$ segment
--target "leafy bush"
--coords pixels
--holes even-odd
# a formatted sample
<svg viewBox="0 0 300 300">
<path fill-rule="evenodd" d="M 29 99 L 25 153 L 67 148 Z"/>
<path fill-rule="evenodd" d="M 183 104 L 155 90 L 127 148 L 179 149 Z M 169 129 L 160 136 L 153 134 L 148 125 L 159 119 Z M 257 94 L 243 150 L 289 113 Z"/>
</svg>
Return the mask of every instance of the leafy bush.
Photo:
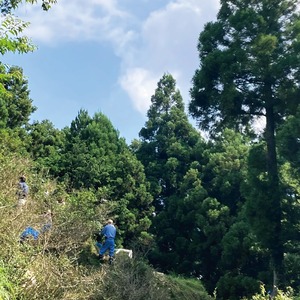
<svg viewBox="0 0 300 300">
<path fill-rule="evenodd" d="M 188 300 L 192 299 L 197 300 L 209 300 L 214 299 L 210 296 L 209 296 L 205 289 L 200 281 L 196 279 L 186 278 L 175 276 L 168 276 L 167 279 L 165 286 L 168 287 L 169 292 L 170 290 L 171 299 L 180 300 Z"/>
<path fill-rule="evenodd" d="M 104 300 L 118 300 L 122 299 L 131 300 L 190 300 L 210 300 L 212 299 L 205 290 L 201 282 L 195 279 L 188 279 L 180 277 L 166 275 L 155 271 L 141 258 L 130 259 L 122 256 L 120 259 L 117 258 L 114 264 L 110 267 L 104 266 L 105 272 L 102 290 L 91 299 Z"/>
<path fill-rule="evenodd" d="M 106 268 L 106 273 L 104 277 L 104 285 L 102 290 L 94 299 L 104 300 L 108 299 L 115 300 L 123 299 L 130 300 L 150 300 L 169 299 L 167 289 L 162 288 L 162 284 L 158 278 L 154 276 L 153 270 L 144 261 L 137 259 L 116 259 L 115 263 L 110 268 Z"/>
<path fill-rule="evenodd" d="M 286 292 L 281 291 L 283 290 L 278 290 L 276 296 L 272 299 L 277 300 L 293 300 L 300 299 L 299 297 L 295 297 L 293 294 L 293 290 L 290 288 L 288 288 Z M 260 286 L 260 293 L 257 293 L 250 298 L 251 300 L 264 300 L 268 298 L 270 298 L 269 294 L 267 293 L 264 285 L 262 283 Z M 243 298 L 243 300 L 245 300 L 250 299 L 248 298 Z"/>
</svg>

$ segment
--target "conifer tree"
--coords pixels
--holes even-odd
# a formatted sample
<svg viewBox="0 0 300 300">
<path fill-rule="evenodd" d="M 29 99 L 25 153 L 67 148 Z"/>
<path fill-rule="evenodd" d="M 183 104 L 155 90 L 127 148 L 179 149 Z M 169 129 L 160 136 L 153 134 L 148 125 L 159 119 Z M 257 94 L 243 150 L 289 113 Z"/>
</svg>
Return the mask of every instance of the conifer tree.
<svg viewBox="0 0 300 300">
<path fill-rule="evenodd" d="M 99 198 L 117 202 L 116 210 L 114 212 L 119 233 L 118 238 L 120 244 L 127 245 L 134 241 L 142 243 L 146 243 L 150 238 L 147 232 L 151 224 L 150 217 L 153 210 L 152 205 L 152 199 L 142 165 L 126 144 L 124 139 L 119 137 L 119 133 L 113 126 L 109 119 L 101 113 L 97 113 L 92 117 L 84 110 L 80 110 L 76 118 L 72 122 L 70 128 L 64 129 L 65 136 L 65 143 L 62 148 L 62 152 L 57 176 L 65 179 L 69 184 L 69 188 L 80 189 L 89 189 L 97 194 Z"/>
<path fill-rule="evenodd" d="M 199 171 L 202 154 L 205 144 L 199 133 L 189 122 L 180 93 L 176 88 L 176 82 L 170 74 L 164 74 L 160 80 L 154 94 L 151 99 L 151 104 L 145 126 L 140 132 L 141 141 L 139 145 L 135 145 L 137 156 L 144 166 L 147 179 L 150 183 L 156 211 L 153 220 L 152 230 L 156 238 L 156 248 L 150 256 L 152 262 L 165 270 L 175 270 L 180 273 L 189 273 L 199 274 L 199 259 L 194 251 L 197 247 L 197 240 L 196 219 L 197 209 L 205 198 L 205 189 L 200 185 L 198 190 Z M 196 193 L 188 191 L 182 186 L 185 176 L 192 176 L 195 181 L 191 185 L 195 184 Z M 190 193 L 196 194 L 201 197 L 187 198 Z M 192 186 L 187 186 L 190 191 Z M 193 243 L 189 242 L 193 237 Z"/>
<path fill-rule="evenodd" d="M 59 168 L 59 162 L 61 158 L 61 154 L 64 144 L 64 140 L 65 136 L 63 130 L 56 129 L 52 123 L 48 120 L 44 120 L 40 122 L 36 121 L 31 124 L 27 126 L 27 137 L 26 142 L 27 146 L 27 150 L 31 155 L 34 160 L 39 166 L 41 168 L 47 168 L 51 175 L 57 175 Z"/>
<path fill-rule="evenodd" d="M 294 113 L 299 103 L 300 63 L 299 50 L 300 44 L 299 35 L 300 29 L 299 25 L 300 17 L 296 9 L 297 0 L 248 0 L 244 1 L 234 0 L 221 0 L 221 7 L 216 21 L 208 23 L 200 35 L 198 47 L 200 59 L 200 66 L 193 78 L 193 87 L 191 91 L 192 100 L 189 107 L 191 113 L 198 118 L 201 127 L 216 132 L 220 127 L 229 126 L 239 130 L 257 118 L 264 117 L 266 121 L 264 136 L 266 143 L 266 153 L 265 168 L 267 175 L 263 180 L 265 192 L 261 197 L 255 198 L 259 212 L 256 216 L 252 215 L 252 225 L 261 224 L 265 230 L 259 230 L 258 236 L 265 247 L 271 249 L 271 258 L 274 270 L 280 271 L 283 259 L 283 240 L 281 224 L 282 215 L 281 202 L 281 193 L 278 172 L 275 133 L 278 126 L 287 115 Z M 265 207 L 270 210 L 262 212 Z M 266 200 L 269 205 L 264 205 Z"/>
<path fill-rule="evenodd" d="M 184 110 L 184 104 L 180 92 L 176 88 L 176 83 L 173 77 L 169 74 L 165 74 L 160 80 L 154 94 L 151 99 L 151 105 L 147 113 L 148 119 L 145 125 L 140 132 L 141 143 L 139 148 L 136 153 L 139 159 L 144 165 L 147 178 L 150 182 L 151 186 L 151 192 L 154 198 L 156 208 L 159 212 L 166 204 L 166 199 L 177 191 L 183 177 L 188 169 L 190 164 L 195 160 L 198 154 L 197 151 L 201 151 L 201 146 L 195 151 L 197 145 L 201 144 L 202 140 L 199 133 L 193 127 L 189 122 L 186 114 Z"/>
<path fill-rule="evenodd" d="M 29 95 L 30 93 L 28 86 L 28 81 L 24 78 L 22 69 L 18 67 L 11 67 L 6 74 L 6 72 L 3 73 L 8 75 L 3 81 L 3 85 L 7 93 L 3 95 L 3 99 L 5 99 L 5 107 L 7 111 L 7 116 L 6 127 L 11 128 L 11 129 L 23 126 L 28 124 L 30 115 L 37 109 L 33 106 L 33 102 Z"/>
</svg>

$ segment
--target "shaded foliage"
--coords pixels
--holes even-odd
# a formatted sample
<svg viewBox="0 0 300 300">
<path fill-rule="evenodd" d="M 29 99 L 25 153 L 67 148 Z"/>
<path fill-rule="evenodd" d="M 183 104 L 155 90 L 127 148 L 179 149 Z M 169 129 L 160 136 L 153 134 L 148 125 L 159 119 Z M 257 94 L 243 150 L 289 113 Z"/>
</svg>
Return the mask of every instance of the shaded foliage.
<svg viewBox="0 0 300 300">
<path fill-rule="evenodd" d="M 249 198 L 249 202 L 255 201 L 264 207 L 257 215 L 257 220 L 261 217 L 260 225 L 256 224 L 253 229 L 257 230 L 257 236 L 266 247 L 271 249 L 270 255 L 273 267 L 279 271 L 283 261 L 283 240 L 281 224 L 282 214 L 281 204 L 282 196 L 279 179 L 275 132 L 285 117 L 294 114 L 299 102 L 299 37 L 299 28 L 300 17 L 295 0 L 233 1 L 223 0 L 216 21 L 207 23 L 203 31 L 200 35 L 198 47 L 200 60 L 200 67 L 195 72 L 191 94 L 192 100 L 189 106 L 189 110 L 194 117 L 198 118 L 200 127 L 214 133 L 227 126 L 246 133 L 250 130 L 249 124 L 258 118 L 265 117 L 266 125 L 263 138 L 266 143 L 266 176 L 261 180 L 256 180 L 258 187 Z"/>
</svg>

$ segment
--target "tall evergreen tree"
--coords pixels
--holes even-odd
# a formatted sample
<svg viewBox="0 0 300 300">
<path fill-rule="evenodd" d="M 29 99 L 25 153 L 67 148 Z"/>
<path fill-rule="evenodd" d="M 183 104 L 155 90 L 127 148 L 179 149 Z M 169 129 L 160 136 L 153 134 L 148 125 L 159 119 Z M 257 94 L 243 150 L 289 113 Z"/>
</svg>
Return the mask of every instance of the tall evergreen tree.
<svg viewBox="0 0 300 300">
<path fill-rule="evenodd" d="M 152 199 L 142 165 L 126 144 L 124 139 L 120 138 L 118 132 L 107 117 L 101 113 L 97 113 L 91 118 L 86 110 L 81 110 L 76 118 L 72 122 L 70 128 L 64 129 L 66 135 L 64 147 L 62 149 L 61 160 L 59 166 L 59 171 L 57 175 L 68 181 L 71 188 L 80 189 L 89 189 L 97 193 L 98 196 L 118 203 L 117 208 L 115 212 L 119 231 L 119 242 L 126 245 L 134 241 L 145 242 L 149 241 L 149 236 L 147 232 L 151 224 L 150 217 L 153 210 L 152 205 Z"/>
<path fill-rule="evenodd" d="M 154 197 L 156 211 L 156 215 L 153 219 L 152 231 L 156 237 L 156 247 L 150 255 L 152 263 L 158 265 L 165 271 L 175 270 L 180 273 L 198 275 L 202 270 L 199 263 L 199 257 L 195 250 L 198 246 L 197 217 L 203 201 L 207 196 L 199 178 L 199 171 L 202 154 L 205 148 L 205 143 L 195 128 L 189 123 L 188 118 L 184 110 L 184 105 L 180 93 L 176 88 L 176 82 L 170 74 L 165 74 L 160 80 L 154 94 L 151 99 L 152 103 L 148 112 L 148 120 L 140 132 L 141 139 L 136 151 L 138 157 L 145 167 L 146 176 L 151 185 L 151 192 Z M 190 185 L 184 183 L 186 177 L 188 182 L 193 181 Z M 187 194 L 194 194 L 189 198 Z M 192 187 L 196 191 L 191 191 Z"/>
<path fill-rule="evenodd" d="M 300 63 L 299 50 L 300 44 L 299 35 L 300 29 L 299 25 L 300 17 L 296 10 L 297 0 L 249 0 L 243 1 L 221 0 L 221 6 L 216 22 L 208 23 L 200 35 L 198 47 L 201 63 L 193 78 L 192 99 L 189 108 L 192 115 L 198 118 L 200 126 L 205 129 L 216 130 L 224 125 L 240 128 L 259 117 L 266 117 L 265 137 L 267 158 L 266 163 L 267 178 L 264 184 L 269 197 L 260 197 L 260 205 L 271 209 L 264 212 L 265 226 L 259 237 L 264 245 L 271 250 L 271 256 L 273 265 L 276 270 L 280 269 L 283 258 L 283 246 L 281 226 L 282 213 L 281 206 L 281 194 L 278 175 L 275 136 L 277 125 L 282 121 L 284 117 L 294 112 L 299 103 Z M 256 216 L 256 223 L 261 222 L 261 213 Z M 264 201 L 269 201 L 268 207 L 263 205 Z"/>
<path fill-rule="evenodd" d="M 222 250 L 221 243 L 223 237 L 227 231 L 231 221 L 229 208 L 221 203 L 216 199 L 209 196 L 207 192 L 203 187 L 198 170 L 191 167 L 187 172 L 182 181 L 179 189 L 177 193 L 169 197 L 165 208 L 153 221 L 154 226 L 157 231 L 157 248 L 151 253 L 150 257 L 153 264 L 156 264 L 165 271 L 172 271 L 189 276 L 201 277 L 208 291 L 212 293 L 219 278 L 221 271 L 219 267 Z"/>
<path fill-rule="evenodd" d="M 59 175 L 69 179 L 73 188 L 93 188 L 97 189 L 98 187 L 110 184 L 111 180 L 110 174 L 115 170 L 114 162 L 116 154 L 119 153 L 119 138 L 118 133 L 106 116 L 100 113 L 95 114 L 93 118 L 89 116 L 88 111 L 81 110 L 76 118 L 72 122 L 70 128 L 66 130 L 66 141 L 62 156 L 62 160 L 61 171 Z"/>
<path fill-rule="evenodd" d="M 173 77 L 169 74 L 165 74 L 158 83 L 158 87 L 151 99 L 151 105 L 147 113 L 148 119 L 145 125 L 140 132 L 141 143 L 139 148 L 136 153 L 139 159 L 144 165 L 147 178 L 150 182 L 151 186 L 151 192 L 154 198 L 156 208 L 159 212 L 164 207 L 167 198 L 172 195 L 177 191 L 183 177 L 189 168 L 189 166 L 196 158 L 197 154 L 195 150 L 197 145 L 201 144 L 202 140 L 199 133 L 193 127 L 189 122 L 186 114 L 184 110 L 184 104 L 180 93 L 176 88 L 176 83 Z M 201 151 L 201 147 L 197 150 Z"/>
<path fill-rule="evenodd" d="M 40 122 L 36 121 L 31 124 L 27 127 L 27 150 L 31 155 L 34 160 L 39 166 L 41 168 L 45 168 L 49 169 L 50 174 L 55 175 L 59 172 L 59 162 L 61 158 L 61 154 L 64 144 L 64 140 L 65 136 L 63 131 L 56 129 L 52 123 L 48 120 L 44 120 Z"/>
<path fill-rule="evenodd" d="M 137 247 L 145 247 L 147 248 L 152 239 L 148 232 L 151 224 L 151 216 L 154 210 L 153 203 L 153 198 L 149 191 L 150 186 L 146 179 L 143 165 L 128 148 L 123 139 L 120 141 L 123 144 L 122 149 L 119 154 L 115 156 L 115 170 L 111 175 L 112 179 L 111 188 L 112 189 L 111 196 L 118 201 L 118 206 L 115 213 L 118 215 L 118 222 L 119 230 L 123 238 L 122 242 L 124 246 L 133 246 L 129 244 L 134 242 Z"/>
<path fill-rule="evenodd" d="M 22 69 L 18 67 L 11 67 L 6 74 L 4 68 L 3 70 L 4 74 L 9 75 L 2 81 L 4 87 L 7 92 L 6 94 L 2 94 L 2 99 L 4 99 L 5 105 L 5 110 L 7 111 L 6 126 L 11 129 L 23 126 L 28 124 L 30 115 L 37 109 L 33 105 L 32 100 L 29 96 L 30 92 L 28 88 L 28 81 L 24 78 Z"/>
<path fill-rule="evenodd" d="M 231 215 L 235 216 L 244 203 L 245 199 L 241 192 L 241 185 L 245 178 L 247 167 L 247 158 L 249 146 L 248 143 L 249 143 L 248 139 L 230 129 L 225 129 L 220 135 L 213 140 L 209 140 L 207 149 L 203 152 L 204 158 L 204 163 L 202 169 L 202 179 L 203 185 L 206 189 L 211 197 L 217 198 L 219 202 L 229 207 L 231 211 Z"/>
<path fill-rule="evenodd" d="M 299 135 L 300 129 L 300 107 L 299 106 L 296 114 L 287 118 L 286 122 L 282 125 L 278 131 L 277 137 L 278 143 L 278 149 L 279 157 L 281 162 L 280 175 L 282 181 L 285 194 L 283 205 L 284 215 L 283 222 L 284 234 L 286 243 L 285 250 L 286 250 L 285 261 L 286 270 L 285 279 L 293 288 L 298 289 L 300 282 L 300 277 L 295 274 L 299 274 L 300 267 L 299 260 L 300 234 L 299 230 L 300 210 L 300 143 Z"/>
<path fill-rule="evenodd" d="M 199 230 L 198 235 L 198 244 L 194 256 L 199 256 L 201 274 L 206 286 L 211 293 L 217 285 L 221 284 L 224 277 L 224 273 L 229 273 L 222 261 L 222 256 L 224 252 L 224 245 L 223 240 L 234 225 L 240 212 L 243 208 L 246 198 L 242 195 L 241 188 L 246 172 L 246 168 L 248 148 L 248 139 L 237 133 L 232 130 L 226 129 L 214 140 L 208 141 L 207 146 L 203 154 L 203 160 L 200 168 L 199 177 L 201 181 L 202 188 L 206 191 L 207 196 L 202 200 L 198 197 L 198 209 L 195 208 L 196 217 L 195 221 Z M 222 288 L 223 293 L 227 293 L 233 296 L 233 287 L 229 280 Z M 244 264 L 250 265 L 253 257 L 249 257 L 249 259 L 245 258 L 242 262 L 238 260 L 236 263 L 236 268 L 242 269 Z M 193 194 L 195 202 L 197 198 L 193 193 L 192 184 L 190 181 L 190 188 L 186 193 L 190 198 Z M 221 294 L 219 289 L 218 288 L 218 298 Z M 247 276 L 247 271 L 242 275 Z M 236 252 L 235 257 L 239 257 Z"/>
<path fill-rule="evenodd" d="M 6 67 L 0 63 L 0 118 L 1 142 L 9 149 L 24 154 L 26 153 L 26 135 L 25 126 L 28 125 L 30 116 L 36 109 L 29 96 L 28 83 L 26 79 L 24 78 L 22 69 L 18 67 L 12 67 L 7 71 Z"/>
</svg>

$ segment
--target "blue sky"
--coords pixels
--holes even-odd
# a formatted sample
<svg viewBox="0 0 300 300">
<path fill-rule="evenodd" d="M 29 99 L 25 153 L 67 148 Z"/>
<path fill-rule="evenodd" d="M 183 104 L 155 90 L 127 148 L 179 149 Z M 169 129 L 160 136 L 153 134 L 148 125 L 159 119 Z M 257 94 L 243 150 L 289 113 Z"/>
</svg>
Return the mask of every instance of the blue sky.
<svg viewBox="0 0 300 300">
<path fill-rule="evenodd" d="M 219 6 L 219 0 L 60 0 L 50 10 L 44 13 L 38 6 L 24 5 L 19 8 L 17 15 L 31 23 L 26 33 L 39 48 L 35 52 L 21 55 L 9 54 L 2 58 L 4 63 L 21 66 L 29 83 L 30 95 L 38 109 L 32 116 L 32 120 L 49 120 L 58 128 L 68 127 L 80 109 L 86 109 L 91 116 L 96 112 L 102 112 L 110 119 L 114 127 L 119 130 L 121 137 L 125 137 L 128 143 L 138 137 L 138 133 L 145 123 L 151 97 L 154 93 L 158 81 L 164 73 L 171 73 L 175 78 L 184 100 L 188 104 L 192 77 L 199 64 L 197 49 L 197 41 L 204 24 L 215 19 Z"/>
</svg>

